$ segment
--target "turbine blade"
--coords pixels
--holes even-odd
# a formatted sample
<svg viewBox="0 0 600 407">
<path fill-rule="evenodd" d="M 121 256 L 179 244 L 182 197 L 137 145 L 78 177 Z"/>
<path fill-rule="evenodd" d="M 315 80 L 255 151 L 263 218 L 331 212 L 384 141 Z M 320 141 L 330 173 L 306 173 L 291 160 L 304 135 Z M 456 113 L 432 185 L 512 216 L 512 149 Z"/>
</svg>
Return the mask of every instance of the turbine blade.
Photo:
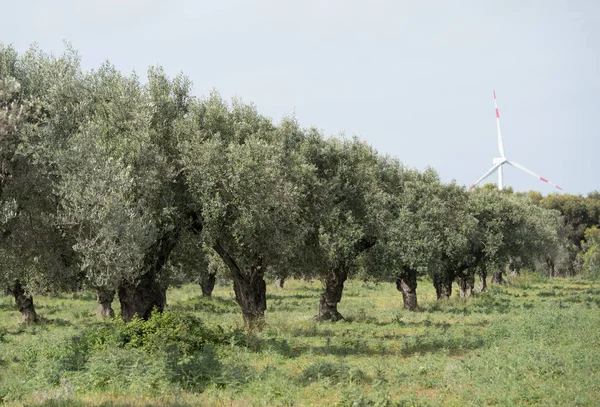
<svg viewBox="0 0 600 407">
<path fill-rule="evenodd" d="M 501 133 L 499 115 L 499 109 L 497 103 L 495 90 L 493 91 L 495 110 L 497 127 L 498 145 L 499 151 L 502 158 L 504 158 L 505 154 L 503 142 Z"/>
<path fill-rule="evenodd" d="M 491 169 L 490 169 L 474 183 L 469 187 L 469 191 L 475 188 L 476 184 L 477 185 L 484 179 L 490 175 L 502 165 L 502 163 L 494 165 Z"/>
<path fill-rule="evenodd" d="M 557 185 L 551 182 L 547 179 L 537 174 L 523 166 L 513 161 L 506 161 L 506 163 L 507 163 L 515 168 L 516 168 L 544 182 L 549 184 L 562 191 L 563 191 L 563 189 Z"/>
</svg>

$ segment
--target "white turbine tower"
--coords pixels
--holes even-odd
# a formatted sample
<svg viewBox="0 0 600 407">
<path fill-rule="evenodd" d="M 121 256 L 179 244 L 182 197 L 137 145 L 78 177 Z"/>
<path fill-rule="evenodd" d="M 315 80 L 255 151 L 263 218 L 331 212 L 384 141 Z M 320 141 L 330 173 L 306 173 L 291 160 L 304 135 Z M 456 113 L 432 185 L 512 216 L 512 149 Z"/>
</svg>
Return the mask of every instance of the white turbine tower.
<svg viewBox="0 0 600 407">
<path fill-rule="evenodd" d="M 471 190 L 483 180 L 495 171 L 498 171 L 498 187 L 501 191 L 503 187 L 503 165 L 507 164 L 537 178 L 542 181 L 549 184 L 562 191 L 563 189 L 545 178 L 540 176 L 532 171 L 513 161 L 508 161 L 505 155 L 502 137 L 500 128 L 499 111 L 496 99 L 496 95 L 493 91 L 494 99 L 496 117 L 498 140 L 498 145 L 500 157 L 493 158 L 493 167 L 490 169 L 474 183 L 470 186 L 469 190 Z"/>
</svg>

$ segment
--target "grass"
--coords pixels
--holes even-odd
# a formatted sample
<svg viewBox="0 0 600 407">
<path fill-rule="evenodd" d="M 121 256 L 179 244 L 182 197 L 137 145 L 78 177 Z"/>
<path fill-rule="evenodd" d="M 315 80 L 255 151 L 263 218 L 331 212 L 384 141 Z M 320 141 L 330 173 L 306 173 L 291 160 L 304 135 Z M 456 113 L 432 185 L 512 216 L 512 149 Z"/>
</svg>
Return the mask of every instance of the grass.
<svg viewBox="0 0 600 407">
<path fill-rule="evenodd" d="M 35 298 L 37 309 L 44 321 L 36 326 L 21 326 L 10 297 L 0 296 L 0 404 L 62 406 L 199 406 L 276 406 L 281 405 L 404 406 L 557 405 L 563 406 L 594 405 L 600 397 L 600 285 L 581 279 L 544 279 L 526 274 L 505 286 L 491 286 L 488 292 L 464 301 L 456 297 L 437 303 L 431 282 L 421 281 L 418 289 L 420 309 L 416 312 L 403 311 L 401 296 L 392 284 L 348 282 L 340 308 L 347 321 L 332 323 L 314 323 L 321 287 L 319 282 L 289 281 L 284 289 L 271 289 L 268 295 L 267 326 L 262 333 L 249 334 L 241 331 L 241 316 L 230 287 L 218 286 L 212 299 L 201 298 L 200 287 L 190 285 L 168 291 L 168 314 L 164 318 L 128 327 L 117 321 L 101 321 L 94 315 L 96 308 L 93 296 L 87 293 Z"/>
</svg>

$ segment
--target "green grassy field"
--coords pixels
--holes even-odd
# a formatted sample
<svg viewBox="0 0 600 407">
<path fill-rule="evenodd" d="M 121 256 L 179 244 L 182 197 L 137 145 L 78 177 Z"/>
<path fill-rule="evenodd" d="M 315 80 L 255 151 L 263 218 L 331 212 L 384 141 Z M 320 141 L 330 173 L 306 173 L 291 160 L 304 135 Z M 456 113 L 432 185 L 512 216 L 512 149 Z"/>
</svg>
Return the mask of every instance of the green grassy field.
<svg viewBox="0 0 600 407">
<path fill-rule="evenodd" d="M 488 292 L 462 302 L 458 297 L 442 303 L 436 302 L 430 282 L 422 281 L 419 286 L 420 311 L 411 313 L 401 309 L 401 296 L 393 285 L 351 281 L 346 287 L 340 310 L 348 320 L 336 323 L 316 323 L 311 319 L 316 313 L 321 284 L 290 280 L 282 291 L 269 285 L 267 325 L 262 333 L 241 332 L 241 315 L 229 286 L 217 286 L 213 299 L 203 299 L 198 286 L 187 286 L 168 291 L 169 313 L 174 319 L 193 314 L 205 322 L 206 343 L 199 345 L 188 338 L 183 351 L 160 345 L 165 338 L 189 337 L 189 331 L 176 329 L 129 342 L 120 340 L 133 330 L 117 321 L 101 321 L 95 317 L 95 300 L 91 293 L 67 294 L 58 298 L 36 297 L 36 305 L 43 322 L 36 326 L 21 326 L 10 296 L 0 296 L 0 404 L 17 405 L 90 406 L 94 405 L 237 406 L 312 405 L 379 406 L 396 405 L 435 406 L 528 405 L 587 406 L 600 404 L 600 284 L 578 279 L 543 279 L 528 275 L 513 280 L 508 286 L 492 286 Z"/>
</svg>

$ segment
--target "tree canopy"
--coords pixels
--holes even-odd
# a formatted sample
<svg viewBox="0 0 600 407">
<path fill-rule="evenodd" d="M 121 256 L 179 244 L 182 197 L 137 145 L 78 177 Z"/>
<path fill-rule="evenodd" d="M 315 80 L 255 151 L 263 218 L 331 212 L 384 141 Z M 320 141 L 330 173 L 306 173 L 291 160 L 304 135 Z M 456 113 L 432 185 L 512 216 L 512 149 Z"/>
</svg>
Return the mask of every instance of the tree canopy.
<svg viewBox="0 0 600 407">
<path fill-rule="evenodd" d="M 462 296 L 472 295 L 475 274 L 485 283 L 488 271 L 500 282 L 504 273 L 525 268 L 549 275 L 597 274 L 597 227 L 600 222 L 600 200 L 596 191 L 588 196 L 524 194 L 488 185 L 470 192 L 454 182 L 442 183 L 433 168 L 422 171 L 405 167 L 398 158 L 385 156 L 358 138 L 326 137 L 315 128 L 303 128 L 292 116 L 277 123 L 259 113 L 255 106 L 235 99 L 227 103 L 216 91 L 205 97 L 194 97 L 190 81 L 183 74 L 170 79 L 160 67 L 151 67 L 144 77 L 123 74 L 108 62 L 91 71 L 82 70 L 77 52 L 69 48 L 59 58 L 34 48 L 19 56 L 11 47 L 0 46 L 0 285 L 13 293 L 21 310 L 35 319 L 32 294 L 85 287 L 97 292 L 101 314 L 112 315 L 111 300 L 118 294 L 123 319 L 146 318 L 165 307 L 167 286 L 189 281 L 203 284 L 203 294 L 210 295 L 217 273 L 233 281 L 233 289 L 247 327 L 262 327 L 266 309 L 266 279 L 291 277 L 320 279 L 324 284 L 319 306 L 319 320 L 337 320 L 343 318 L 337 309 L 348 277 L 395 282 L 408 309 L 417 309 L 417 280 L 432 280 L 440 300 L 451 295 L 453 282 L 458 281 Z"/>
</svg>

